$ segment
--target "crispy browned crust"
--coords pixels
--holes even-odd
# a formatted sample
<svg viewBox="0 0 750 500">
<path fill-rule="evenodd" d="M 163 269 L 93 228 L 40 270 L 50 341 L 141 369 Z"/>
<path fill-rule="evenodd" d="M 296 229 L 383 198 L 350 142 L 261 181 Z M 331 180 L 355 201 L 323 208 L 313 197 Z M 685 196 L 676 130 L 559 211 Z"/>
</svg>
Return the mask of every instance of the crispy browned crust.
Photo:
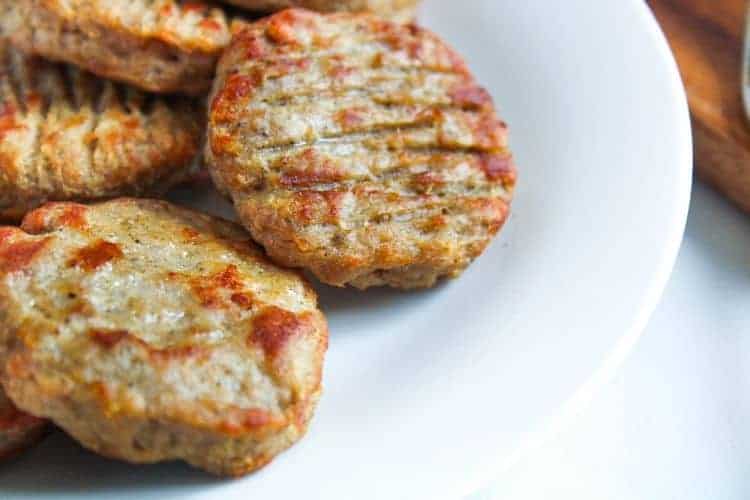
<svg viewBox="0 0 750 500">
<path fill-rule="evenodd" d="M 160 193 L 189 176 L 194 167 L 193 160 L 199 152 L 203 125 L 203 104 L 197 100 L 158 97 L 96 77 L 67 65 L 53 64 L 34 57 L 28 57 L 0 42 L 0 218 L 17 220 L 26 212 L 47 200 L 88 200 L 131 194 Z"/>
<path fill-rule="evenodd" d="M 200 96 L 209 89 L 218 56 L 230 39 L 230 29 L 226 14 L 220 9 L 198 1 L 166 0 L 161 1 L 141 0 L 0 0 L 0 28 L 15 44 L 26 52 L 74 64 L 100 76 L 128 83 L 151 92 L 176 92 Z"/>
<path fill-rule="evenodd" d="M 369 15 L 336 14 L 322 15 L 302 10 L 288 10 L 257 22 L 236 36 L 220 61 L 210 105 L 206 158 L 217 186 L 231 195 L 241 220 L 272 258 L 284 265 L 309 268 L 321 281 L 338 286 L 349 284 L 362 288 L 381 284 L 407 288 L 432 286 L 440 277 L 456 277 L 487 245 L 507 218 L 516 176 L 506 137 L 506 125 L 497 118 L 490 95 L 477 84 L 460 57 L 435 35 L 416 26 L 393 24 Z"/>
<path fill-rule="evenodd" d="M 180 459 L 218 475 L 241 475 L 260 467 L 303 436 L 320 393 L 322 363 L 327 344 L 327 326 L 312 289 L 298 274 L 275 267 L 262 256 L 239 226 L 158 201 L 121 199 L 90 206 L 68 203 L 47 204 L 26 216 L 21 227 L 0 227 L 0 372 L 6 391 L 19 408 L 53 421 L 85 446 L 101 454 L 138 463 Z"/>
<path fill-rule="evenodd" d="M 48 425 L 46 421 L 18 410 L 12 402 L 8 399 L 0 384 L 0 462 L 16 456 L 40 440 L 46 431 Z"/>
<path fill-rule="evenodd" d="M 397 22 L 407 22 L 412 20 L 420 0 L 223 0 L 227 2 L 252 11 L 269 13 L 292 7 L 297 7 L 325 13 L 336 12 L 369 12 Z"/>
</svg>

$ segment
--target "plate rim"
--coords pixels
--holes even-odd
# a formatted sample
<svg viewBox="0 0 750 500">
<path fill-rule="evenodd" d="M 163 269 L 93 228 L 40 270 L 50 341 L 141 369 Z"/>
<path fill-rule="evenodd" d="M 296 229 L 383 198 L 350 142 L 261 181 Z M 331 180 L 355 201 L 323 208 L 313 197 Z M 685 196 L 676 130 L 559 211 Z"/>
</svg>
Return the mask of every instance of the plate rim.
<svg viewBox="0 0 750 500">
<path fill-rule="evenodd" d="M 647 3 L 642 0 L 631 0 L 631 5 L 646 31 L 655 39 L 653 50 L 659 53 L 668 72 L 672 99 L 678 114 L 675 120 L 678 130 L 674 136 L 682 144 L 675 156 L 684 167 L 676 170 L 675 184 L 680 184 L 672 215 L 673 220 L 668 240 L 662 251 L 659 268 L 646 288 L 640 306 L 629 327 L 603 359 L 598 369 L 593 372 L 556 411 L 549 419 L 530 432 L 510 454 L 491 460 L 480 469 L 474 472 L 456 488 L 457 498 L 464 498 L 482 491 L 500 479 L 525 458 L 566 429 L 584 412 L 593 400 L 617 374 L 636 346 L 661 301 L 675 266 L 685 233 L 691 198 L 694 166 L 693 137 L 687 95 L 677 63 L 665 34 Z"/>
</svg>

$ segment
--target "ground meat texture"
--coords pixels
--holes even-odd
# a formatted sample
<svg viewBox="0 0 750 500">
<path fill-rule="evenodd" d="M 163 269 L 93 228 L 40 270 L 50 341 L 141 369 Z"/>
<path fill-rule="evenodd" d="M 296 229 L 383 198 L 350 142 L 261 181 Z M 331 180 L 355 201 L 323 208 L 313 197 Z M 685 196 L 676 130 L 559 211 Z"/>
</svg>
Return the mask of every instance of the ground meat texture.
<svg viewBox="0 0 750 500">
<path fill-rule="evenodd" d="M 395 24 L 367 14 L 319 14 L 292 8 L 257 22 L 237 34 L 221 59 L 210 102 L 206 158 L 217 187 L 231 196 L 241 221 L 274 260 L 288 266 L 307 268 L 324 283 L 365 288 L 382 284 L 403 288 L 431 287 L 441 277 L 456 277 L 484 250 L 507 218 L 517 173 L 507 143 L 507 127 L 496 115 L 490 94 L 476 83 L 461 57 L 435 35 L 417 26 Z"/>
<path fill-rule="evenodd" d="M 50 420 L 88 448 L 103 455 L 138 463 L 180 459 L 217 475 L 243 475 L 264 465 L 303 436 L 320 394 L 323 357 L 327 346 L 327 326 L 311 287 L 297 273 L 278 268 L 267 260 L 239 226 L 156 200 L 120 199 L 93 205 L 50 203 L 26 215 L 21 227 L 0 227 L 0 380 L 18 409 Z"/>
<path fill-rule="evenodd" d="M 200 147 L 203 131 L 203 103 L 197 100 L 149 95 L 130 87 L 106 81 L 68 65 L 50 63 L 39 58 L 28 56 L 0 42 L 0 219 L 19 219 L 28 211 L 48 200 L 88 200 L 127 195 L 159 194 L 191 176 Z"/>
<path fill-rule="evenodd" d="M 210 87 L 217 58 L 229 41 L 231 22 L 224 10 L 212 4 L 190 0 L 0 0 L 0 30 L 20 48 L 29 53 L 74 64 L 100 76 L 125 82 L 151 92 L 171 93 L 176 92 L 194 95 L 203 95 Z"/>
</svg>

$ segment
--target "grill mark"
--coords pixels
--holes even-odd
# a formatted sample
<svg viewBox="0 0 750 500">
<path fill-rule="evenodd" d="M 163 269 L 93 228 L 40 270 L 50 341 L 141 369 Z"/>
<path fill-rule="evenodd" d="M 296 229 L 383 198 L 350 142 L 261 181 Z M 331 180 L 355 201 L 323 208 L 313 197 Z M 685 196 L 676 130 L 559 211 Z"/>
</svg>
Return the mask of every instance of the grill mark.
<svg viewBox="0 0 750 500">
<path fill-rule="evenodd" d="M 385 150 L 383 143 L 388 141 L 379 141 L 378 148 L 367 142 L 382 139 L 397 139 L 401 134 L 384 134 L 390 132 L 432 131 L 436 128 L 432 125 L 426 126 L 419 124 L 407 125 L 400 126 L 396 125 L 371 130 L 367 132 L 330 134 L 319 138 L 315 141 L 300 141 L 292 143 L 259 147 L 255 151 L 263 153 L 279 153 L 312 147 L 318 147 L 328 145 L 341 145 L 354 144 L 361 145 L 373 151 Z M 481 146 L 465 146 L 459 147 L 448 146 L 433 143 L 422 145 L 399 145 L 395 150 L 426 151 L 433 151 L 445 153 L 463 152 L 468 153 L 480 153 L 489 151 Z"/>
<path fill-rule="evenodd" d="M 333 106 L 328 110 L 310 109 L 300 106 L 298 110 L 285 107 L 285 114 L 296 114 L 307 118 L 309 126 L 316 137 L 313 141 L 306 141 L 298 134 L 294 137 L 274 136 L 259 128 L 250 131 L 247 138 L 255 143 L 254 151 L 262 151 L 270 148 L 337 140 L 352 136 L 359 139 L 376 136 L 388 132 L 412 132 L 420 129 L 434 131 L 437 136 L 432 142 L 438 142 L 443 135 L 446 140 L 455 138 L 450 129 L 442 129 L 443 125 L 452 122 L 461 124 L 460 132 L 471 133 L 470 141 L 476 144 L 479 151 L 487 151 L 504 146 L 503 141 L 498 142 L 495 146 L 489 145 L 491 141 L 495 141 L 495 135 L 503 135 L 505 130 L 496 127 L 495 123 L 502 124 L 493 112 L 462 109 L 455 106 L 411 106 L 390 106 L 366 101 L 360 106 L 354 106 L 348 109 L 339 105 Z M 350 113 L 357 121 L 348 119 L 343 123 L 344 118 L 349 118 L 342 113 Z M 372 114 L 384 114 L 373 123 Z M 274 108 L 269 107 L 263 111 L 273 114 Z M 466 144 L 460 144 L 460 148 L 473 147 Z M 280 116 L 276 116 L 272 120 L 281 120 Z M 320 121 L 324 122 L 322 126 L 316 123 Z M 321 118 L 314 121 L 312 117 Z"/>
<path fill-rule="evenodd" d="M 354 231 L 365 230 L 366 225 L 393 223 L 411 224 L 416 221 L 422 221 L 437 215 L 444 215 L 448 216 L 465 213 L 475 218 L 480 217 L 470 205 L 477 202 L 494 202 L 498 201 L 507 205 L 508 202 L 492 193 L 488 195 L 470 196 L 465 194 L 445 197 L 431 196 L 426 201 L 424 195 L 399 195 L 397 199 L 384 201 L 383 199 L 398 193 L 383 191 L 379 185 L 379 189 L 368 192 L 360 197 L 356 197 L 358 207 L 350 211 L 352 216 L 340 222 L 346 226 L 352 227 Z M 250 196 L 259 207 L 264 205 L 264 196 Z M 287 191 L 289 201 L 297 191 Z M 316 223 L 312 225 L 334 225 L 330 223 Z M 333 191 L 320 191 L 324 193 Z M 373 207 L 372 212 L 368 207 Z"/>
<path fill-rule="evenodd" d="M 43 191 L 48 192 L 58 191 L 67 194 L 66 176 L 60 171 L 55 169 L 60 165 L 50 160 L 50 156 L 42 149 L 59 130 L 59 122 L 63 121 L 68 117 L 68 113 L 74 113 L 76 109 L 74 98 L 74 82 L 71 68 L 61 65 L 49 66 L 48 78 L 41 77 L 42 87 L 42 93 L 49 96 L 49 108 L 43 118 L 40 136 L 39 173 L 38 179 L 39 185 L 43 186 Z M 65 145 L 57 144 L 61 147 Z"/>
<path fill-rule="evenodd" d="M 128 114 L 138 114 L 146 99 L 146 96 L 127 87 L 123 87 L 122 94 L 123 97 L 122 104 L 123 111 Z"/>
<path fill-rule="evenodd" d="M 322 144 L 349 143 L 378 140 L 378 149 L 382 149 L 386 146 L 391 147 L 381 140 L 386 139 L 391 139 L 396 141 L 407 134 L 415 132 L 428 132 L 435 136 L 439 136 L 439 123 L 436 119 L 426 123 L 421 123 L 410 121 L 396 121 L 389 123 L 382 123 L 362 131 L 340 131 L 320 134 L 314 141 L 294 140 L 289 140 L 285 142 L 265 144 L 256 147 L 254 151 L 268 151 L 281 150 L 291 147 L 308 147 Z M 435 143 L 435 139 L 431 139 L 431 143 L 427 147 L 443 149 L 450 151 L 488 151 L 488 149 L 480 146 L 453 146 Z M 412 146 L 399 143 L 398 149 Z"/>
<path fill-rule="evenodd" d="M 155 108 L 158 101 L 156 95 L 149 93 L 143 94 L 139 92 L 139 96 L 142 97 L 142 101 L 133 111 L 137 112 L 142 115 L 150 117 L 154 111 Z"/>
<path fill-rule="evenodd" d="M 122 85 L 115 84 L 111 84 L 112 104 L 113 104 L 120 108 L 126 108 L 126 104 L 128 100 L 127 89 Z"/>
<path fill-rule="evenodd" d="M 38 150 L 38 163 L 37 167 L 38 173 L 37 181 L 43 192 L 61 191 L 66 194 L 66 180 L 62 174 L 54 170 L 54 164 L 50 161 L 50 157 L 44 152 L 43 148 L 49 136 L 55 133 L 57 128 L 54 123 L 58 118 L 59 109 L 55 109 L 51 106 L 50 111 L 40 122 L 40 127 Z"/>
<path fill-rule="evenodd" d="M 24 113 L 28 112 L 27 105 L 23 90 L 24 88 L 29 86 L 29 82 L 24 78 L 22 65 L 23 59 L 19 59 L 19 54 L 6 46 L 3 55 L 3 80 L 7 85 L 8 94 L 3 93 L 3 100 L 10 99 L 16 107 Z"/>
<path fill-rule="evenodd" d="M 27 185 L 32 182 L 31 177 L 35 175 L 39 176 L 39 172 L 36 166 L 41 153 L 40 142 L 40 136 L 41 132 L 40 125 L 40 120 L 37 114 L 28 114 L 25 118 L 24 123 L 28 132 L 31 136 L 31 146 L 29 149 L 27 157 L 22 159 L 21 162 L 25 163 L 23 160 L 27 158 L 30 165 L 19 165 L 18 175 L 23 178 L 18 180 Z M 17 192 L 13 194 L 14 203 L 22 199 L 23 195 Z"/>
<path fill-rule="evenodd" d="M 38 92 L 42 96 L 45 103 L 44 109 L 40 111 L 45 119 L 52 110 L 52 104 L 61 105 L 67 102 L 67 92 L 65 79 L 67 78 L 64 67 L 43 61 L 39 61 L 39 65 L 35 68 L 35 81 L 33 85 L 30 84 L 30 91 Z M 31 59 L 26 59 L 26 64 L 30 64 Z"/>
<path fill-rule="evenodd" d="M 368 37 L 363 40 L 345 40 L 355 49 L 344 51 L 337 49 L 314 50 L 295 56 L 290 56 L 286 54 L 279 54 L 275 45 L 270 46 L 271 50 L 261 59 L 250 60 L 241 68 L 242 72 L 250 72 L 258 68 L 262 71 L 263 68 L 273 64 L 272 61 L 282 57 L 291 64 L 298 63 L 302 60 L 320 61 L 327 58 L 351 56 L 348 60 L 354 61 L 358 58 L 362 60 L 369 55 L 371 64 L 377 64 L 381 58 L 395 53 L 387 43 Z M 403 68 L 420 68 L 436 74 L 459 74 L 454 67 L 445 67 L 435 63 L 429 64 L 422 61 L 418 62 L 410 58 L 409 63 L 394 67 Z M 338 44 L 345 43 L 339 40 Z M 307 50 L 311 46 L 305 46 Z M 275 78 L 271 76 L 270 80 Z"/>
<path fill-rule="evenodd" d="M 379 181 L 371 181 L 360 183 L 345 183 L 332 186 L 315 186 L 304 189 L 297 189 L 289 190 L 290 192 L 317 191 L 323 193 L 334 191 L 352 191 L 356 187 L 368 189 L 371 191 L 387 189 L 380 192 L 396 195 L 402 198 L 416 198 L 420 196 L 428 196 L 437 197 L 447 201 L 463 197 L 474 199 L 481 199 L 493 197 L 505 200 L 509 196 L 502 187 L 488 184 L 474 184 L 470 182 L 451 181 L 426 191 L 417 190 L 408 182 L 398 183 L 399 178 L 395 176 Z M 386 184 L 387 180 L 392 180 L 394 184 Z"/>
<path fill-rule="evenodd" d="M 106 79 L 94 77 L 93 75 L 81 71 L 79 72 L 81 85 L 78 86 L 80 95 L 79 97 L 82 103 L 82 106 L 88 107 L 93 113 L 99 113 L 98 102 L 105 85 L 108 83 Z"/>
<path fill-rule="evenodd" d="M 337 116 L 342 112 L 351 111 L 354 107 L 354 112 L 359 111 L 389 112 L 404 111 L 408 112 L 410 108 L 421 108 L 416 112 L 410 114 L 414 118 L 419 118 L 436 111 L 449 112 L 460 112 L 478 116 L 482 113 L 459 108 L 448 102 L 426 101 L 411 101 L 400 99 L 404 96 L 385 95 L 379 96 L 367 95 L 363 98 L 359 98 L 355 93 L 351 95 L 335 95 L 325 100 L 319 97 L 310 99 L 306 98 L 302 100 L 287 103 L 282 107 L 299 107 L 304 109 L 309 102 L 321 104 L 325 102 L 335 102 L 338 109 Z M 388 123 L 378 123 L 373 127 L 400 127 L 410 124 L 424 124 L 424 122 L 406 122 L 399 120 L 392 125 Z M 314 109 L 301 114 L 313 115 L 316 110 Z M 262 108 L 272 111 L 273 107 L 269 105 Z M 429 123 L 435 123 L 438 121 L 433 119 Z M 345 106 L 351 106 L 348 110 Z M 325 113 L 326 109 L 321 111 Z"/>
<path fill-rule="evenodd" d="M 505 189 L 500 186 L 486 182 L 476 183 L 470 178 L 446 181 L 441 184 L 437 184 L 429 189 L 416 189 L 417 184 L 416 177 L 410 172 L 404 172 L 395 170 L 367 181 L 352 180 L 334 184 L 323 184 L 287 189 L 291 192 L 314 191 L 326 192 L 334 190 L 339 191 L 352 191 L 356 188 L 366 189 L 370 190 L 387 188 L 387 193 L 403 196 L 417 196 L 426 195 L 442 197 L 456 196 L 462 193 L 471 192 L 473 197 L 480 198 L 492 196 L 498 196 L 505 193 Z"/>
<path fill-rule="evenodd" d="M 413 145 L 401 145 L 395 149 L 379 147 L 375 147 L 365 142 L 360 142 L 356 136 L 351 140 L 341 140 L 335 139 L 317 143 L 299 143 L 287 148 L 281 147 L 265 149 L 259 157 L 265 163 L 308 148 L 315 148 L 318 153 L 332 153 L 334 158 L 351 158 L 355 155 L 366 155 L 374 153 L 392 154 L 396 152 L 409 154 L 410 153 L 426 155 L 442 155 L 446 156 L 467 155 L 472 156 L 489 152 L 481 147 L 452 147 L 435 144 Z M 356 150 L 351 153 L 346 152 L 342 155 L 336 156 L 336 146 L 360 146 L 361 150 Z M 497 153 L 508 152 L 504 148 Z"/>
<path fill-rule="evenodd" d="M 480 115 L 487 112 L 481 109 L 462 108 L 450 101 L 446 92 L 446 100 L 425 100 L 421 97 L 413 96 L 414 101 L 410 102 L 402 98 L 408 95 L 404 93 L 380 94 L 375 90 L 363 89 L 356 89 L 351 92 L 340 92 L 336 91 L 328 93 L 305 95 L 289 99 L 280 99 L 285 102 L 283 108 L 302 108 L 303 114 L 311 114 L 316 111 L 325 112 L 331 109 L 342 109 L 344 104 L 351 104 L 352 100 L 359 108 L 366 108 L 371 105 L 374 110 L 393 110 L 400 107 L 407 108 L 419 108 L 414 114 L 426 114 L 433 110 L 452 111 L 469 115 Z M 269 103 L 265 101 L 255 101 L 251 110 L 274 110 L 273 102 Z M 303 106 L 310 102 L 315 103 L 313 108 Z M 330 103 L 329 109 L 323 106 Z"/>
<path fill-rule="evenodd" d="M 106 80 L 97 78 L 93 78 L 93 86 L 89 98 L 93 112 L 97 115 L 103 114 L 105 107 L 105 102 L 104 95 L 106 92 L 108 87 L 112 85 L 112 83 Z"/>
<path fill-rule="evenodd" d="M 284 149 L 280 148 L 276 151 L 266 150 L 259 158 L 264 165 L 284 161 L 290 156 L 296 156 L 308 149 L 313 149 L 318 157 L 328 159 L 336 162 L 364 158 L 371 162 L 380 161 L 381 157 L 397 159 L 401 158 L 406 160 L 417 159 L 427 160 L 442 157 L 452 161 L 458 161 L 462 159 L 475 158 L 474 150 L 470 148 L 458 148 L 442 147 L 436 144 L 429 144 L 422 146 L 411 146 L 395 149 L 371 148 L 366 144 L 356 140 L 350 141 L 328 141 L 322 144 L 298 145 Z M 373 157 L 374 151 L 380 155 Z"/>
<path fill-rule="evenodd" d="M 6 106 L 13 106 L 14 109 L 18 109 L 23 106 L 25 108 L 19 101 L 18 97 L 18 93 L 13 83 L 13 67 L 10 61 L 10 56 L 7 50 L 3 50 L 0 54 L 0 62 L 2 65 L 3 70 L 0 74 L 0 97 L 2 105 Z"/>
<path fill-rule="evenodd" d="M 260 99 L 258 101 L 270 107 L 281 104 L 285 106 L 299 106 L 324 100 L 329 100 L 341 103 L 353 102 L 366 104 L 370 103 L 385 107 L 406 106 L 428 106 L 433 109 L 450 110 L 454 109 L 461 110 L 461 108 L 456 108 L 451 102 L 447 92 L 442 100 L 430 99 L 435 96 L 424 96 L 410 95 L 408 89 L 401 92 L 353 87 L 349 89 L 318 92 L 311 92 L 289 96 L 274 97 L 272 100 Z"/>
<path fill-rule="evenodd" d="M 89 125 L 85 133 L 84 138 L 88 160 L 88 167 L 90 173 L 96 171 L 96 153 L 99 147 L 99 142 L 97 133 L 97 129 L 101 120 L 105 103 L 104 83 L 101 83 L 91 96 L 92 104 L 92 118 L 88 121 Z"/>
<path fill-rule="evenodd" d="M 299 86 L 290 88 L 289 92 L 301 93 L 306 90 L 309 94 L 332 88 L 336 89 L 359 88 L 365 89 L 370 88 L 373 83 L 405 83 L 411 78 L 429 79 L 431 77 L 437 79 L 454 79 L 458 82 L 467 81 L 467 76 L 454 72 L 439 72 L 428 68 L 416 66 L 390 66 L 384 67 L 369 66 L 362 68 L 351 68 L 352 71 L 362 77 L 362 84 L 352 87 L 341 86 L 337 88 L 335 80 L 322 69 L 314 74 L 316 79 Z M 313 74 L 310 70 L 303 73 L 290 73 L 285 75 L 267 76 L 263 82 L 263 87 L 255 94 L 263 97 L 263 89 L 270 86 L 272 91 L 280 85 L 274 85 L 277 81 L 297 74 L 301 76 L 300 80 L 308 79 Z"/>
<path fill-rule="evenodd" d="M 40 105 L 38 111 L 41 123 L 48 118 L 54 97 L 42 84 L 43 77 L 50 73 L 54 73 L 54 67 L 49 63 L 37 60 L 39 63 L 39 70 L 34 76 L 34 80 L 33 84 L 29 83 L 30 86 L 28 92 L 34 92 L 40 96 Z M 29 109 L 29 113 L 33 110 Z"/>
<path fill-rule="evenodd" d="M 313 182 L 298 186 L 285 186 L 277 179 L 271 182 L 266 178 L 267 189 L 279 192 L 297 193 L 307 191 L 327 192 L 331 191 L 346 192 L 364 191 L 369 193 L 396 194 L 402 199 L 416 199 L 427 195 L 440 198 L 447 203 L 460 198 L 480 199 L 485 198 L 497 198 L 509 203 L 512 196 L 512 186 L 487 179 L 476 162 L 482 161 L 473 155 L 459 154 L 452 155 L 456 157 L 465 156 L 475 177 L 469 171 L 459 177 L 445 180 L 439 179 L 444 174 L 457 171 L 462 162 L 457 159 L 436 162 L 431 164 L 430 161 L 411 161 L 375 171 L 368 166 L 367 174 L 356 177 L 350 176 L 340 182 Z M 420 181 L 419 176 L 429 177 L 437 173 L 436 182 Z M 426 168 L 413 168 L 417 166 Z"/>
<path fill-rule="evenodd" d="M 360 163 L 366 166 L 363 172 L 353 172 L 350 165 L 363 159 L 365 154 L 355 154 L 335 157 L 328 155 L 320 159 L 324 163 L 329 163 L 340 175 L 341 179 L 333 183 L 324 177 L 318 182 L 315 175 L 306 176 L 301 172 L 306 181 L 299 186 L 290 185 L 283 182 L 283 177 L 290 170 L 273 168 L 273 163 L 280 160 L 283 166 L 284 154 L 266 160 L 265 171 L 267 189 L 286 189 L 291 191 L 339 189 L 344 188 L 351 191 L 355 186 L 367 187 L 388 184 L 397 187 L 396 192 L 405 193 L 433 193 L 448 194 L 460 189 L 477 193 L 490 192 L 500 184 L 487 178 L 480 164 L 482 160 L 475 154 L 460 152 L 446 153 L 433 150 L 425 154 L 406 155 L 401 152 L 394 154 L 387 152 L 376 161 L 378 165 L 367 164 L 366 159 Z M 467 172 L 461 172 L 459 177 L 443 181 L 442 185 L 436 185 L 429 189 L 426 182 L 421 190 L 418 181 L 420 176 L 455 174 L 464 164 L 468 164 Z"/>
<path fill-rule="evenodd" d="M 356 142 L 364 138 L 374 138 L 383 133 L 396 130 L 399 131 L 413 131 L 427 128 L 422 124 L 404 124 L 400 125 L 391 125 L 374 128 L 364 133 L 348 133 L 344 132 L 340 133 L 329 134 L 319 137 L 314 141 L 292 141 L 284 143 L 264 145 L 255 148 L 255 151 L 260 152 L 268 151 L 273 152 L 277 151 L 281 152 L 289 148 L 301 148 L 315 146 L 324 143 L 335 143 Z"/>
<path fill-rule="evenodd" d="M 41 179 L 42 173 L 42 151 L 41 147 L 43 129 L 49 112 L 50 102 L 38 81 L 40 76 L 47 68 L 49 63 L 29 58 L 14 49 L 10 49 L 11 52 L 9 74 L 16 78 L 16 94 L 20 102 L 23 103 L 24 111 L 27 115 L 26 119 L 32 139 L 28 157 L 29 161 L 28 168 L 23 168 L 24 184 L 29 185 L 37 179 Z M 25 94 L 37 93 L 39 97 L 39 106 L 34 113 L 27 105 Z M 28 67 L 35 64 L 34 72 Z"/>
<path fill-rule="evenodd" d="M 253 102 L 272 106 L 280 103 L 300 105 L 312 102 L 319 103 L 321 98 L 331 101 L 337 101 L 362 97 L 363 101 L 370 101 L 375 104 L 392 104 L 434 106 L 444 109 L 455 109 L 461 111 L 461 107 L 453 105 L 452 90 L 459 86 L 474 83 L 458 72 L 445 75 L 455 77 L 455 81 L 448 85 L 429 85 L 433 92 L 424 97 L 409 93 L 414 86 L 423 86 L 427 84 L 411 85 L 408 73 L 400 72 L 391 75 L 376 73 L 360 84 L 355 85 L 331 86 L 331 78 L 321 75 L 319 80 L 312 84 L 301 85 L 290 89 L 268 89 L 269 85 L 267 80 L 253 95 Z M 419 68 L 413 68 L 415 73 L 422 78 L 426 78 L 435 73 L 426 72 Z"/>
<path fill-rule="evenodd" d="M 137 184 L 141 185 L 145 185 L 142 183 L 147 182 L 154 185 L 159 178 L 167 178 L 171 175 L 179 175 L 179 171 L 170 169 L 165 169 L 161 170 L 155 168 L 148 170 L 148 175 L 142 179 L 145 179 Z M 154 127 L 152 126 L 157 120 L 157 115 L 153 113 L 145 114 L 141 113 L 141 118 L 143 121 L 143 129 L 148 134 L 149 142 L 154 142 Z M 172 141 L 167 149 L 173 148 L 174 143 Z"/>
<path fill-rule="evenodd" d="M 302 104 L 322 98 L 328 99 L 349 98 L 359 97 L 366 98 L 372 97 L 373 102 L 398 102 L 390 98 L 395 94 L 399 97 L 408 96 L 408 90 L 400 92 L 396 89 L 388 89 L 381 87 L 367 89 L 373 84 L 366 81 L 363 85 L 340 87 L 334 87 L 321 85 L 320 87 L 301 87 L 297 89 L 292 89 L 292 93 L 282 93 L 266 96 L 256 96 L 255 101 L 271 106 L 281 104 L 285 105 L 289 103 Z M 413 102 L 419 104 L 439 104 L 441 101 L 427 101 L 422 97 L 412 96 Z M 377 93 L 371 97 L 371 92 Z"/>
<path fill-rule="evenodd" d="M 72 110 L 76 110 L 80 109 L 75 97 L 76 80 L 78 80 L 75 68 L 65 65 L 63 66 L 58 66 L 57 74 L 59 75 L 60 89 L 60 94 L 59 98 L 61 98 L 63 103 L 68 105 Z"/>
<path fill-rule="evenodd" d="M 222 123 L 229 121 L 236 121 L 249 113 L 262 110 L 269 111 L 276 111 L 279 106 L 300 108 L 300 115 L 311 114 L 317 110 L 324 114 L 327 110 L 322 107 L 326 103 L 333 104 L 329 109 L 340 109 L 347 104 L 353 104 L 364 108 L 370 106 L 375 110 L 393 110 L 400 107 L 407 108 L 412 107 L 421 109 L 415 115 L 437 110 L 462 112 L 477 111 L 462 108 L 455 105 L 450 94 L 451 89 L 441 88 L 432 95 L 421 96 L 415 93 L 411 93 L 407 80 L 400 83 L 406 88 L 398 89 L 367 88 L 367 84 L 340 89 L 331 89 L 327 85 L 324 91 L 318 92 L 315 88 L 305 87 L 306 92 L 294 94 L 279 93 L 265 97 L 252 95 L 252 105 L 241 112 L 234 112 L 220 118 L 215 116 L 215 122 Z"/>
</svg>

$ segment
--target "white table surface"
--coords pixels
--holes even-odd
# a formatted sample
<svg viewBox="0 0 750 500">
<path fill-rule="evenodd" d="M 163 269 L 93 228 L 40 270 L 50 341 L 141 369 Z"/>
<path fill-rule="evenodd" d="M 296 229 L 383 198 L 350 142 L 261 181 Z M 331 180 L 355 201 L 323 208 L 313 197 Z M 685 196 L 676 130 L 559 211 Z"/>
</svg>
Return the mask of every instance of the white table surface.
<svg viewBox="0 0 750 500">
<path fill-rule="evenodd" d="M 729 500 L 750 498 L 750 293 L 750 220 L 701 184 L 695 186 L 685 239 L 669 286 L 642 339 L 615 379 L 602 390 L 582 415 L 548 443 L 529 455 L 491 488 L 472 496 L 471 500 L 507 499 L 632 499 Z"/>
</svg>

